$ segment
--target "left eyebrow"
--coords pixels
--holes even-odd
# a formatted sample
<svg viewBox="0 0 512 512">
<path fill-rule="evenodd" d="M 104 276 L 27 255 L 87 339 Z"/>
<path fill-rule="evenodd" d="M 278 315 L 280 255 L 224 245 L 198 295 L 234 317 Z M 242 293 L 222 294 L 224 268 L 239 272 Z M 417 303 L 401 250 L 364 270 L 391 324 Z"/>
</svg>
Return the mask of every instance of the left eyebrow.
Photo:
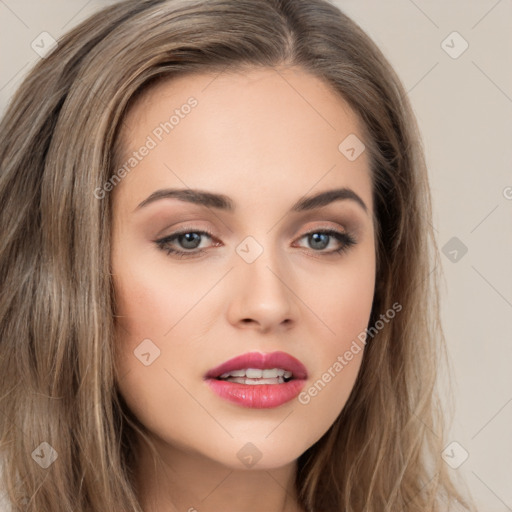
<svg viewBox="0 0 512 512">
<path fill-rule="evenodd" d="M 337 200 L 353 200 L 368 214 L 368 209 L 361 197 L 350 188 L 340 188 L 319 193 L 313 196 L 303 198 L 298 201 L 292 206 L 291 211 L 299 212 L 316 209 L 327 205 Z"/>
<path fill-rule="evenodd" d="M 137 206 L 134 211 L 138 210 L 158 200 L 173 198 L 183 201 L 231 212 L 235 211 L 235 206 L 233 200 L 226 195 L 208 192 L 195 189 L 162 189 L 154 192 Z M 338 200 L 353 200 L 368 214 L 368 209 L 361 197 L 351 189 L 345 187 L 321 192 L 313 196 L 304 197 L 299 200 L 292 206 L 291 211 L 296 212 L 308 211 L 326 206 L 331 203 Z"/>
</svg>

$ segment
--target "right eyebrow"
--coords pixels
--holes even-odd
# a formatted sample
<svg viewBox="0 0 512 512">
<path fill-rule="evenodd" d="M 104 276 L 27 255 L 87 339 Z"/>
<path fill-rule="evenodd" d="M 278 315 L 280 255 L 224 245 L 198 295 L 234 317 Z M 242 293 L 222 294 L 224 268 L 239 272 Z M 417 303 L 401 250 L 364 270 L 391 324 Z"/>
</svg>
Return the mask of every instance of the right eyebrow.
<svg viewBox="0 0 512 512">
<path fill-rule="evenodd" d="M 135 210 L 137 210 L 149 204 L 161 199 L 174 198 L 195 204 L 228 211 L 234 211 L 235 207 L 233 201 L 227 196 L 220 194 L 212 193 L 204 191 L 191 189 L 162 189 L 154 192 L 137 206 Z"/>
</svg>

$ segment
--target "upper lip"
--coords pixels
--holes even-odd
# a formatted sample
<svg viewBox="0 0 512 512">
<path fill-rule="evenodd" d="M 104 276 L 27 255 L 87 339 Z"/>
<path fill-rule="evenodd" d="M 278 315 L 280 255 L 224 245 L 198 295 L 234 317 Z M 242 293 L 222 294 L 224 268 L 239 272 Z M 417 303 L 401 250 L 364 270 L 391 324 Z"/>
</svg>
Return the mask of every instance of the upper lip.
<svg viewBox="0 0 512 512">
<path fill-rule="evenodd" d="M 307 372 L 306 368 L 299 360 L 284 352 L 279 351 L 266 354 L 258 352 L 250 352 L 233 358 L 208 371 L 204 379 L 216 378 L 227 372 L 251 368 L 258 369 L 267 369 L 280 368 L 286 371 L 291 371 L 293 379 L 303 379 L 307 378 Z"/>
</svg>

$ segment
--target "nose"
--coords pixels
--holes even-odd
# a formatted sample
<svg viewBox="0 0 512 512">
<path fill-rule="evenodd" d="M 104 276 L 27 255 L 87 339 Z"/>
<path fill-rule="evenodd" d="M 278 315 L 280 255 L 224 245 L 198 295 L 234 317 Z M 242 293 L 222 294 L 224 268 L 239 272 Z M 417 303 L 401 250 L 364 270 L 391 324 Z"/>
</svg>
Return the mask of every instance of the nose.
<svg viewBox="0 0 512 512">
<path fill-rule="evenodd" d="M 286 330 L 292 327 L 297 321 L 297 303 L 290 277 L 290 273 L 282 269 L 286 267 L 278 263 L 277 258 L 272 256 L 269 250 L 265 250 L 253 263 L 241 261 L 233 273 L 236 283 L 232 293 L 228 315 L 230 323 L 239 328 L 253 328 L 265 333 L 274 330 Z"/>
</svg>

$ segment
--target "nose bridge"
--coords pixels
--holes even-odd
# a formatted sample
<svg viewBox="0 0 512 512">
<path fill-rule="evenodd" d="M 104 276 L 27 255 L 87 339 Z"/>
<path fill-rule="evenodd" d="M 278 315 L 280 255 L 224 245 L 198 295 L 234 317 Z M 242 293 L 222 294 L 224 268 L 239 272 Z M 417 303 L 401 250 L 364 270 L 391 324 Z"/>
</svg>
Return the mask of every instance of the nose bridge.
<svg viewBox="0 0 512 512">
<path fill-rule="evenodd" d="M 260 234 L 258 242 L 254 236 L 249 236 L 241 242 L 237 248 L 237 252 L 243 262 L 240 266 L 244 275 L 244 280 L 250 284 L 252 289 L 261 288 L 265 289 L 269 292 L 279 292 L 284 285 L 282 281 L 284 277 L 278 278 L 286 267 L 284 260 L 285 255 L 281 254 L 273 237 L 268 235 L 263 238 Z"/>
<path fill-rule="evenodd" d="M 236 250 L 242 261 L 238 264 L 238 275 L 241 283 L 237 288 L 237 293 L 234 299 L 237 304 L 238 317 L 246 322 L 249 318 L 263 325 L 278 324 L 290 318 L 292 311 L 293 295 L 288 284 L 289 278 L 286 268 L 285 255 L 281 253 L 271 235 L 259 236 L 260 241 L 254 236 L 248 236 L 237 246 Z"/>
</svg>

